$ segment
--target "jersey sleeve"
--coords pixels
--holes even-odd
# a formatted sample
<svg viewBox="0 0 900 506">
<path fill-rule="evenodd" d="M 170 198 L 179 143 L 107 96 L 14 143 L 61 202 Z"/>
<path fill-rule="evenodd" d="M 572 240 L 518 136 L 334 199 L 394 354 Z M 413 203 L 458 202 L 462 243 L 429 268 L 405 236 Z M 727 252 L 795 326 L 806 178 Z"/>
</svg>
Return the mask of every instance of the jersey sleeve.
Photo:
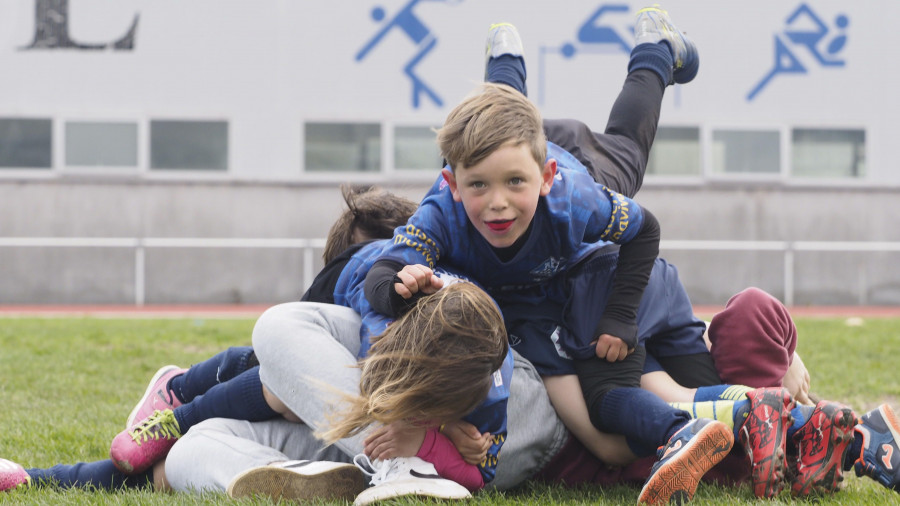
<svg viewBox="0 0 900 506">
<path fill-rule="evenodd" d="M 391 245 L 383 250 L 381 259 L 389 259 L 406 265 L 419 264 L 434 268 L 440 258 L 449 239 L 446 224 L 446 214 L 440 202 L 440 194 L 426 198 L 406 224 L 395 229 Z"/>
<path fill-rule="evenodd" d="M 494 372 L 492 388 L 484 402 L 463 419 L 478 428 L 481 433 L 488 432 L 492 435 L 492 444 L 487 453 L 486 457 L 478 467 L 485 483 L 490 482 L 494 478 L 502 447 L 507 437 L 507 409 L 509 394 L 509 386 L 513 371 L 513 356 L 511 348 L 500 370 Z"/>
<path fill-rule="evenodd" d="M 602 185 L 597 185 L 599 194 L 608 201 L 599 207 L 601 214 L 598 223 L 604 223 L 605 226 L 599 236 L 599 240 L 622 244 L 627 243 L 637 236 L 643 224 L 644 213 L 639 204 L 633 200 Z"/>
</svg>

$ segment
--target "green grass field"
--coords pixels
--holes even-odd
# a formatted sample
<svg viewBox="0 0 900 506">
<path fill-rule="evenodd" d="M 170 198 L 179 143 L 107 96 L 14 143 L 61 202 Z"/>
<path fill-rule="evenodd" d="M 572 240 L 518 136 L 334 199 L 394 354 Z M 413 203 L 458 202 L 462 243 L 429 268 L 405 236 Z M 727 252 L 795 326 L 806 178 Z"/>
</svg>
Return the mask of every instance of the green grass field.
<svg viewBox="0 0 900 506">
<path fill-rule="evenodd" d="M 110 440 L 123 428 L 124 421 L 152 375 L 162 365 L 172 363 L 185 366 L 208 357 L 228 346 L 249 344 L 253 320 L 205 320 L 193 319 L 151 320 L 74 318 L 0 318 L 0 456 L 33 468 L 107 458 Z M 821 396 L 846 402 L 862 413 L 884 402 L 900 408 L 900 378 L 895 361 L 900 355 L 900 319 L 866 319 L 861 326 L 847 326 L 842 319 L 801 319 L 797 321 L 800 338 L 799 350 L 811 372 L 813 391 Z M 262 500 L 234 501 L 223 495 L 156 494 L 148 491 L 101 492 L 36 489 L 0 494 L 0 504 L 269 504 Z M 533 484 L 513 492 L 479 494 L 472 503 L 488 505 L 529 504 L 633 504 L 639 491 L 631 487 L 565 489 Z M 900 504 L 900 494 L 889 491 L 867 478 L 856 478 L 851 471 L 847 478 L 847 490 L 815 502 L 822 504 Z M 698 504 L 757 504 L 747 486 L 729 489 L 702 484 L 694 501 Z M 796 502 L 786 492 L 771 504 Z M 419 504 L 415 501 L 400 501 L 395 504 Z"/>
</svg>

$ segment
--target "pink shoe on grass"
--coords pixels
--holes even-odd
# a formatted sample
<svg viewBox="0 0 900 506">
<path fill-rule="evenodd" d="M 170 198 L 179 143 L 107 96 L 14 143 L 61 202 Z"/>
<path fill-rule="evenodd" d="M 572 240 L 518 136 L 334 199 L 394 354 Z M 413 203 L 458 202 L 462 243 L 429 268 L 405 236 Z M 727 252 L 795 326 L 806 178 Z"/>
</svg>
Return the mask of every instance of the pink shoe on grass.
<svg viewBox="0 0 900 506">
<path fill-rule="evenodd" d="M 141 473 L 166 456 L 171 448 L 182 435 L 172 409 L 156 410 L 150 417 L 131 428 L 120 432 L 113 440 L 110 450 L 110 457 L 116 467 L 125 474 L 132 475 Z"/>
<path fill-rule="evenodd" d="M 174 394 L 167 388 L 170 380 L 175 377 L 187 371 L 174 365 L 167 365 L 158 370 L 151 380 L 143 396 L 128 417 L 126 424 L 126 429 L 131 428 L 135 425 L 135 422 L 139 422 L 151 416 L 155 411 L 159 410 L 174 409 L 182 404 Z"/>
<path fill-rule="evenodd" d="M 22 486 L 26 486 L 30 481 L 30 477 L 22 466 L 14 462 L 0 458 L 0 492 L 12 490 Z"/>
</svg>

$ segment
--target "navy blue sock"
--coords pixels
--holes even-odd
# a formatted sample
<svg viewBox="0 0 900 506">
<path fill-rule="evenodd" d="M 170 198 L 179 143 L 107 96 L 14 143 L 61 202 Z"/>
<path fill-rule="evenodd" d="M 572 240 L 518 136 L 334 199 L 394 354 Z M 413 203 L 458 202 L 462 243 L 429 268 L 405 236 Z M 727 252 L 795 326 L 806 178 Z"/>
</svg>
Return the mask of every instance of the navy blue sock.
<svg viewBox="0 0 900 506">
<path fill-rule="evenodd" d="M 735 441 L 739 441 L 740 431 L 749 414 L 751 406 L 750 400 L 745 397 L 743 400 L 738 401 L 734 401 L 733 411 L 733 425 L 732 427 Z"/>
<path fill-rule="evenodd" d="M 675 432 L 691 420 L 689 412 L 674 408 L 649 391 L 633 387 L 629 388 L 616 388 L 607 392 L 600 404 L 600 418 L 604 427 L 597 427 L 602 431 L 625 435 L 630 448 L 639 457 L 652 455 L 658 447 L 664 445 Z"/>
<path fill-rule="evenodd" d="M 810 406 L 797 404 L 795 408 L 790 411 L 794 421 L 792 425 L 787 428 L 787 437 L 792 438 L 795 433 L 806 423 L 815 409 L 815 406 Z"/>
<path fill-rule="evenodd" d="M 248 369 L 248 362 L 253 354 L 253 347 L 247 346 L 245 347 L 231 347 L 207 360 L 191 366 L 187 372 L 172 379 L 169 383 L 169 388 L 182 403 L 190 402 L 197 396 L 203 394 L 217 384 L 230 380 Z"/>
<path fill-rule="evenodd" d="M 107 490 L 112 490 L 124 488 L 147 488 L 152 487 L 153 479 L 152 469 L 136 475 L 126 475 L 117 469 L 111 460 L 100 461 L 70 465 L 57 465 L 47 469 L 25 469 L 34 484 L 54 485 L 64 488 L 95 488 Z"/>
<path fill-rule="evenodd" d="M 259 366 L 248 370 L 226 382 L 216 385 L 208 390 L 205 394 L 197 396 L 191 402 L 178 407 L 173 410 L 182 435 L 192 426 L 204 420 L 212 418 L 226 418 L 250 421 L 257 421 L 268 420 L 279 415 L 269 407 L 263 396 L 262 384 L 259 375 Z"/>
<path fill-rule="evenodd" d="M 628 68 L 629 73 L 639 69 L 647 69 L 656 73 L 661 79 L 663 86 L 673 83 L 673 71 L 674 59 L 670 49 L 668 43 L 643 43 L 635 47 L 631 53 Z"/>
<path fill-rule="evenodd" d="M 505 84 L 519 91 L 527 97 L 526 79 L 527 75 L 524 59 L 520 56 L 516 56 L 505 54 L 497 57 L 490 58 L 487 64 L 486 69 L 485 82 Z"/>
<path fill-rule="evenodd" d="M 846 471 L 852 469 L 855 463 L 861 454 L 863 446 L 862 435 L 858 432 L 854 430 L 854 439 L 848 447 L 845 454 L 843 465 L 843 470 Z"/>
</svg>

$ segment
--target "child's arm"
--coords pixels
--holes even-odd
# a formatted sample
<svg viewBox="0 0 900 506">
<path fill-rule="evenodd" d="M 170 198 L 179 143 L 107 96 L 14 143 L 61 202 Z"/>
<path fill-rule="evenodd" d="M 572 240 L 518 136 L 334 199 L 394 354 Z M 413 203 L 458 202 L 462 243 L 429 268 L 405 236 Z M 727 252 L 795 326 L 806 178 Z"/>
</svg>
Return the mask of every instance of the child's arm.
<svg viewBox="0 0 900 506">
<path fill-rule="evenodd" d="M 448 437 L 457 449 L 465 461 L 470 464 L 475 465 L 483 462 L 492 444 L 492 439 L 491 434 L 487 432 L 483 433 L 476 427 L 470 423 L 460 420 L 446 423 L 439 431 Z"/>
<path fill-rule="evenodd" d="M 467 219 L 462 206 L 453 201 L 451 192 L 441 177 L 437 180 L 405 227 L 398 227 L 389 245 L 383 249 L 366 276 L 365 283 L 365 296 L 376 311 L 395 318 L 414 305 L 420 293 L 430 293 L 440 287 L 439 281 L 429 270 L 435 268 L 442 256 L 451 255 L 447 250 L 454 240 L 459 241 L 460 230 L 465 230 Z M 422 266 L 427 269 L 416 273 L 408 269 L 403 273 L 405 266 Z"/>
<path fill-rule="evenodd" d="M 457 482 L 471 491 L 478 490 L 484 486 L 484 480 L 478 467 L 465 461 L 451 441 L 436 428 L 429 429 L 402 423 L 395 423 L 377 429 L 363 441 L 365 454 L 371 459 L 386 459 L 390 458 L 416 456 L 434 465 L 437 472 L 441 477 Z"/>
<path fill-rule="evenodd" d="M 605 190 L 612 198 L 613 206 L 609 222 L 600 239 L 620 243 L 620 247 L 615 275 L 611 293 L 603 315 L 595 330 L 595 335 L 599 337 L 607 335 L 619 338 L 629 350 L 634 348 L 637 343 L 637 310 L 655 260 L 659 251 L 660 229 L 658 221 L 648 209 L 639 207 L 634 201 L 609 190 Z M 620 354 L 622 345 L 614 346 L 611 354 L 609 347 L 616 344 L 612 339 L 605 338 L 598 341 L 597 355 L 609 359 Z M 633 223 L 638 220 L 637 228 Z"/>
<path fill-rule="evenodd" d="M 415 304 L 418 299 L 425 295 L 433 293 L 442 287 L 443 283 L 428 266 L 420 264 L 404 265 L 389 259 L 383 259 L 376 262 L 372 267 L 366 277 L 365 286 L 365 295 L 374 310 L 378 312 L 395 318 L 401 315 Z"/>
</svg>

